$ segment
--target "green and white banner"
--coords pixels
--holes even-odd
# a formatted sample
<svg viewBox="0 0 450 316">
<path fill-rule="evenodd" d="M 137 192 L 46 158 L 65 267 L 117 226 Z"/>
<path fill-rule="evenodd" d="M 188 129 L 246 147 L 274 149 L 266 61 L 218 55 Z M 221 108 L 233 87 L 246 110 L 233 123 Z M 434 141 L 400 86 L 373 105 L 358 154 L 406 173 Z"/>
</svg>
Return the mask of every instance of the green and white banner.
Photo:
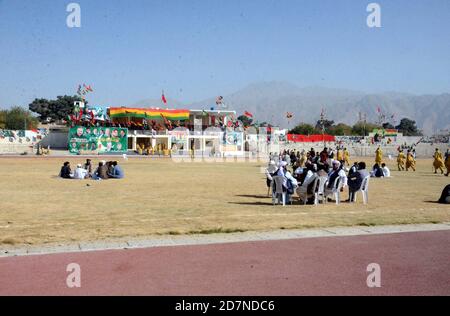
<svg viewBox="0 0 450 316">
<path fill-rule="evenodd" d="M 90 151 L 100 153 L 126 153 L 128 146 L 128 129 L 124 128 L 108 127 L 86 127 L 78 126 L 70 128 L 69 135 L 69 152 L 73 154 L 80 154 L 80 152 L 88 152 Z"/>
</svg>

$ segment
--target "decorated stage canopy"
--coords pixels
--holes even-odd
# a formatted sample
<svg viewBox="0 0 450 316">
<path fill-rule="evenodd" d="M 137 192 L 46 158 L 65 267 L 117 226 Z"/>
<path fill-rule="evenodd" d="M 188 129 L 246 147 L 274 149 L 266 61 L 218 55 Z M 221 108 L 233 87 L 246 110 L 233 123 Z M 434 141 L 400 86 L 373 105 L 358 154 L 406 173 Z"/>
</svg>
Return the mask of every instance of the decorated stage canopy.
<svg viewBox="0 0 450 316">
<path fill-rule="evenodd" d="M 119 108 L 113 108 L 113 107 L 109 109 L 109 115 L 111 119 L 122 118 L 130 118 L 155 119 L 161 119 L 165 118 L 169 120 L 174 121 L 180 120 L 181 121 L 190 119 L 189 118 L 190 111 L 182 109 L 181 110 L 161 109 L 155 109 L 133 108 L 127 108 L 123 107 Z"/>
</svg>

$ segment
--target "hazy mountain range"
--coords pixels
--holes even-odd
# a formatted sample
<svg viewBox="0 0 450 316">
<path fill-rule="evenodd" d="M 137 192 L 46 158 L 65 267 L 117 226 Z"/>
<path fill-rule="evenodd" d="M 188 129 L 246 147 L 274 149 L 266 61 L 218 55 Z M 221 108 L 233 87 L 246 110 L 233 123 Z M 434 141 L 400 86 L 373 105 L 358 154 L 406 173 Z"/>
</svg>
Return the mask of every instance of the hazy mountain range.
<svg viewBox="0 0 450 316">
<path fill-rule="evenodd" d="M 377 122 L 379 117 L 378 106 L 388 121 L 395 125 L 401 118 L 405 117 L 415 120 L 419 128 L 428 135 L 437 131 L 450 128 L 450 93 L 435 95 L 417 95 L 395 92 L 388 92 L 376 94 L 371 94 L 358 91 L 320 87 L 306 87 L 302 88 L 287 82 L 263 82 L 250 85 L 234 93 L 223 96 L 228 109 L 235 110 L 239 116 L 247 110 L 254 115 L 254 120 L 270 122 L 283 128 L 292 127 L 301 122 L 315 124 L 319 118 L 322 108 L 325 108 L 326 118 L 339 123 L 354 124 L 359 118 L 360 113 L 365 114 L 368 122 Z M 208 99 L 188 104 L 168 98 L 168 106 L 172 108 L 207 109 L 215 106 L 216 95 Z M 137 107 L 161 107 L 161 99 L 146 99 L 131 105 Z M 288 124 L 286 117 L 286 112 L 290 112 L 295 115 Z"/>
</svg>

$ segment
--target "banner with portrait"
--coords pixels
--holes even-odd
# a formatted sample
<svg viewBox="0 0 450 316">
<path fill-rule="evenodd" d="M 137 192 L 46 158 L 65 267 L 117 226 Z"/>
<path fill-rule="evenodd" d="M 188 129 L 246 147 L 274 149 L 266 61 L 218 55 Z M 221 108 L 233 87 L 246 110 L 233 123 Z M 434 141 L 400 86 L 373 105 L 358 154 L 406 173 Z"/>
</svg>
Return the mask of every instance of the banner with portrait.
<svg viewBox="0 0 450 316">
<path fill-rule="evenodd" d="M 242 150 L 243 140 L 243 133 L 239 132 L 226 132 L 225 134 L 224 132 L 223 146 L 223 150 L 227 152 L 231 152 L 240 151 Z"/>
<path fill-rule="evenodd" d="M 78 126 L 70 128 L 69 133 L 69 152 L 73 154 L 79 154 L 83 152 L 108 153 L 126 153 L 128 148 L 128 128 L 104 127 L 86 127 Z"/>
</svg>

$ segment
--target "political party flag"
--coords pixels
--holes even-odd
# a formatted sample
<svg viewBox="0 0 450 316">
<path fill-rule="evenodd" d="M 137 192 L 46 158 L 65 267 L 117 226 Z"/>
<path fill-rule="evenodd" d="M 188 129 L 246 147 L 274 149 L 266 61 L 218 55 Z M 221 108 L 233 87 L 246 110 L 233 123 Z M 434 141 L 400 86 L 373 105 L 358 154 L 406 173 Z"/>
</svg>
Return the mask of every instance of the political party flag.
<svg viewBox="0 0 450 316">
<path fill-rule="evenodd" d="M 253 114 L 247 111 L 245 111 L 244 114 L 246 117 L 253 118 Z"/>
<path fill-rule="evenodd" d="M 167 104 L 167 101 L 165 95 L 164 96 L 164 91 L 162 91 L 162 95 L 161 98 L 163 103 L 166 104 Z"/>
</svg>

